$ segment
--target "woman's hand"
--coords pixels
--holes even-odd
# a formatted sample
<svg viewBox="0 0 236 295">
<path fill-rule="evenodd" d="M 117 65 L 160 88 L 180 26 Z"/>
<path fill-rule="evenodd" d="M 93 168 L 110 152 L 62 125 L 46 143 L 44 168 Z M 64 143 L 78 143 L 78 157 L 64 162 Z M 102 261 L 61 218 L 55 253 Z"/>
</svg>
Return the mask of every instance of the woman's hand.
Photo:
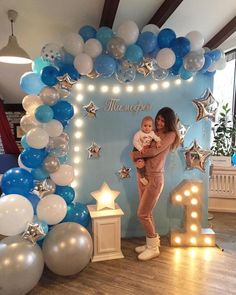
<svg viewBox="0 0 236 295">
<path fill-rule="evenodd" d="M 135 166 L 140 169 L 144 168 L 145 164 L 145 163 L 144 159 L 137 159 L 139 160 L 135 161 Z"/>
</svg>

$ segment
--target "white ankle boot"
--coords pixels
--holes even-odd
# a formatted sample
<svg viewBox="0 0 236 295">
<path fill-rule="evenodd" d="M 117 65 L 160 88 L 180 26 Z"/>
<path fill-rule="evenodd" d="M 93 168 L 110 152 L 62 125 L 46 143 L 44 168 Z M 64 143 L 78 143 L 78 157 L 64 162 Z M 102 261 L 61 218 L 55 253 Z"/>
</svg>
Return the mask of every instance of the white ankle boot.
<svg viewBox="0 0 236 295">
<path fill-rule="evenodd" d="M 146 244 L 141 246 L 137 246 L 135 249 L 135 252 L 139 254 L 143 252 L 147 247 L 147 242 Z M 158 243 L 158 247 L 160 247 L 160 237 L 157 233 Z M 147 241 L 147 238 L 146 239 Z"/>
<path fill-rule="evenodd" d="M 154 238 L 150 238 L 146 237 L 146 247 L 144 251 L 140 254 L 139 253 L 138 259 L 144 261 L 149 260 L 155 257 L 159 256 L 160 252 L 159 250 L 160 242 L 159 236 L 158 236 Z"/>
</svg>

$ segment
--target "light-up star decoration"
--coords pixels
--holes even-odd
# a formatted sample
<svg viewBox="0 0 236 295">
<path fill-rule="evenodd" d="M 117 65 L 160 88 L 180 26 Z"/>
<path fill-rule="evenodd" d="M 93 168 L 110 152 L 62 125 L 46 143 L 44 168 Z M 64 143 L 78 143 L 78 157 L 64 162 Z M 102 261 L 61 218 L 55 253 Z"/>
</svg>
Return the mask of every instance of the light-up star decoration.
<svg viewBox="0 0 236 295">
<path fill-rule="evenodd" d="M 214 122 L 215 122 L 215 120 L 217 109 L 219 105 L 218 101 L 216 101 L 210 90 L 211 89 L 207 89 L 201 97 L 201 98 L 193 100 L 193 105 L 194 103 L 196 107 L 198 112 L 197 114 L 196 121 L 198 121 L 204 118 L 208 118 Z"/>
<path fill-rule="evenodd" d="M 93 142 L 87 150 L 88 150 L 88 158 L 99 158 L 100 156 L 101 147 L 94 142 Z"/>
<path fill-rule="evenodd" d="M 190 125 L 185 125 L 181 122 L 179 118 L 177 120 L 177 128 L 180 136 L 181 144 L 183 144 L 184 138 L 190 127 L 188 126 Z"/>
<path fill-rule="evenodd" d="M 87 112 L 86 116 L 88 116 L 90 118 L 96 118 L 96 113 L 99 108 L 95 105 L 93 101 L 89 101 L 91 102 L 87 105 L 83 106 L 83 109 Z"/>
<path fill-rule="evenodd" d="M 71 90 L 72 86 L 77 83 L 77 81 L 72 79 L 71 78 L 68 74 L 64 74 L 63 76 L 57 77 L 57 79 L 59 82 L 59 84 L 62 89 Z"/>
<path fill-rule="evenodd" d="M 44 237 L 46 235 L 42 228 L 39 224 L 35 223 L 28 223 L 27 227 L 25 231 L 22 235 L 22 238 L 27 240 L 35 244 L 38 239 L 39 241 L 39 238 Z"/>
<path fill-rule="evenodd" d="M 197 143 L 195 139 L 194 141 L 188 149 L 185 149 L 184 155 L 185 153 L 186 167 L 187 169 L 191 169 L 196 168 L 203 172 L 205 172 L 205 163 L 207 158 L 211 155 L 211 151 L 202 149 Z"/>
<path fill-rule="evenodd" d="M 128 168 L 123 165 L 121 169 L 117 171 L 119 172 L 117 173 L 120 179 L 123 179 L 130 178 L 130 174 L 131 168 Z"/>
<path fill-rule="evenodd" d="M 99 190 L 90 193 L 96 199 L 97 203 L 97 209 L 98 211 L 106 208 L 113 209 L 115 209 L 115 200 L 120 193 L 119 191 L 115 191 L 111 190 L 107 183 L 105 181 L 100 188 Z"/>
</svg>

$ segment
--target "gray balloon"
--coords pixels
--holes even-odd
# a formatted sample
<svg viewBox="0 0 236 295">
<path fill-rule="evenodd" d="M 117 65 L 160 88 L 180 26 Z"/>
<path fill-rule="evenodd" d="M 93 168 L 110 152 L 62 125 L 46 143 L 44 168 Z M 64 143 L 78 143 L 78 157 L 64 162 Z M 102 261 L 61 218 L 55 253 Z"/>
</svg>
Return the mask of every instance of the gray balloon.
<svg viewBox="0 0 236 295">
<path fill-rule="evenodd" d="M 60 136 L 56 137 L 50 137 L 49 142 L 47 146 L 47 150 L 49 151 L 50 155 L 57 156 L 55 157 L 60 157 L 65 155 L 68 153 L 69 149 L 67 134 L 66 133 L 62 133 Z"/>
<path fill-rule="evenodd" d="M 55 87 L 51 87 L 47 86 L 43 88 L 39 95 L 42 100 L 45 104 L 50 105 L 50 106 L 56 104 L 56 102 L 60 99 L 60 95 L 58 91 Z"/>
<path fill-rule="evenodd" d="M 167 69 L 163 69 L 158 67 L 158 69 L 156 69 L 156 70 L 152 72 L 152 77 L 153 79 L 158 81 L 159 80 L 165 80 L 163 79 L 167 78 L 168 74 L 169 74 L 169 70 Z"/>
<path fill-rule="evenodd" d="M 114 37 L 112 38 L 111 38 L 107 45 L 107 49 L 110 55 L 117 59 L 121 59 L 124 55 L 126 50 L 126 46 L 124 40 L 122 38 L 118 37 Z"/>
<path fill-rule="evenodd" d="M 89 262 L 91 258 L 93 249 L 93 245 L 91 237 L 87 230 L 81 225 L 76 223 L 70 222 L 65 222 L 67 223 L 62 223 L 55 226 L 53 228 L 47 235 L 44 241 L 43 246 L 43 251 L 45 262 L 49 269 L 53 272 L 59 275 L 66 276 L 72 275 L 77 273 L 81 271 Z"/>
<path fill-rule="evenodd" d="M 43 168 L 50 173 L 53 173 L 57 171 L 60 167 L 60 163 L 57 157 L 53 156 L 47 156 L 44 161 L 43 164 Z"/>
<path fill-rule="evenodd" d="M 38 282 L 42 274 L 44 266 L 44 261 L 42 252 L 40 248 L 37 244 L 33 245 L 30 241 L 24 240 L 19 236 L 12 236 L 3 239 L 0 243 L 0 294 L 9 295 L 23 295 L 29 292 Z"/>
<path fill-rule="evenodd" d="M 203 54 L 201 53 L 195 52 L 193 51 L 189 53 L 184 57 L 183 64 L 185 69 L 192 72 L 195 72 L 201 69 L 203 66 L 205 62 L 205 58 Z"/>
</svg>

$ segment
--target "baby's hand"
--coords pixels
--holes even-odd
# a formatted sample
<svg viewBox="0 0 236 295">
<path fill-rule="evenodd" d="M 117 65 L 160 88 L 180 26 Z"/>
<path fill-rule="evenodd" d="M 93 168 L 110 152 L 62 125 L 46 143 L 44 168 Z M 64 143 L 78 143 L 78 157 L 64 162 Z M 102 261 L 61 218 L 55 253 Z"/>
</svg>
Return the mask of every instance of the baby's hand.
<svg viewBox="0 0 236 295">
<path fill-rule="evenodd" d="M 156 142 L 156 146 L 157 148 L 161 147 L 161 141 L 157 141 L 159 142 Z"/>
<path fill-rule="evenodd" d="M 135 166 L 140 169 L 144 167 L 145 165 L 145 161 L 143 159 L 139 159 L 135 162 Z"/>
</svg>

